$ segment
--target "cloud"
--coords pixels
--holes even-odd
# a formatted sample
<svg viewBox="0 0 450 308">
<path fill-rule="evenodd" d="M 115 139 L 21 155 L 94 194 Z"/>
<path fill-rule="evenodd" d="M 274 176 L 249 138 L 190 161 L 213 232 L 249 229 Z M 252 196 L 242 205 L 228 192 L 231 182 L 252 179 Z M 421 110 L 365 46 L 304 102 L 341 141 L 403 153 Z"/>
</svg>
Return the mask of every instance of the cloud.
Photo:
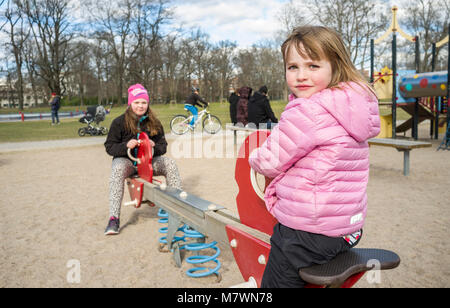
<svg viewBox="0 0 450 308">
<path fill-rule="evenodd" d="M 226 1 L 216 0 L 183 0 L 185 1 L 175 1 L 174 6 L 175 21 L 187 28 L 194 27 L 200 27 L 202 30 L 210 35 L 212 41 L 228 40 L 233 41 L 237 41 L 238 45 L 244 47 L 265 39 L 272 39 L 279 26 L 278 22 L 275 15 L 279 11 L 284 0 L 230 0 Z"/>
</svg>

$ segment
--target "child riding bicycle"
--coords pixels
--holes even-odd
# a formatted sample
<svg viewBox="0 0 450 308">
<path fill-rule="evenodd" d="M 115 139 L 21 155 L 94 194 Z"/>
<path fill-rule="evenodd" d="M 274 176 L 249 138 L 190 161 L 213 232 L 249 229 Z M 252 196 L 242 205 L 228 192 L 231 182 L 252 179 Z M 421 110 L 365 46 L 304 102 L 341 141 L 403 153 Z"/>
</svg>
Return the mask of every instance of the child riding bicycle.
<svg viewBox="0 0 450 308">
<path fill-rule="evenodd" d="M 187 98 L 184 107 L 193 114 L 193 118 L 189 124 L 189 128 L 193 130 L 194 128 L 194 124 L 196 121 L 198 117 L 198 109 L 194 106 L 198 105 L 198 106 L 206 108 L 208 104 L 203 98 L 199 96 L 199 89 L 193 86 L 192 88 L 192 92 Z M 198 101 L 202 102 L 205 105 L 201 105 Z"/>
</svg>

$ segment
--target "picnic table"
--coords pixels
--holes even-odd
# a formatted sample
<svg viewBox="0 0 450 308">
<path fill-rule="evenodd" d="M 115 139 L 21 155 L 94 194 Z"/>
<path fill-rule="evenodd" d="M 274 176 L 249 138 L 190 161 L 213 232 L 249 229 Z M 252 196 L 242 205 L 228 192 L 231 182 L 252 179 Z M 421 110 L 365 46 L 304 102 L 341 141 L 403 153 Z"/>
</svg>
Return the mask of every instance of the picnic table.
<svg viewBox="0 0 450 308">
<path fill-rule="evenodd" d="M 404 153 L 403 173 L 405 176 L 409 176 L 410 166 L 410 152 L 412 149 L 419 148 L 431 147 L 433 145 L 429 142 L 415 141 L 401 139 L 381 138 L 373 138 L 368 140 L 369 145 L 373 145 L 391 147 L 395 148 L 399 151 Z"/>
</svg>

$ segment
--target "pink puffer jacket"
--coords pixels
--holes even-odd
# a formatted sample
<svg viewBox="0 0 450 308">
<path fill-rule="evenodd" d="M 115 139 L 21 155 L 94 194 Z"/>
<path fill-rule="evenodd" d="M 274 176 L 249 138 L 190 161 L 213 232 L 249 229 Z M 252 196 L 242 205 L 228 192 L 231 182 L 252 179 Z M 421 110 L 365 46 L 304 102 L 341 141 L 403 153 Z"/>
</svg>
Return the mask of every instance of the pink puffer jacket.
<svg viewBox="0 0 450 308">
<path fill-rule="evenodd" d="M 266 189 L 265 200 L 269 212 L 277 218 L 280 223 L 291 228 L 333 237 L 350 234 L 362 228 L 366 216 L 367 200 L 366 190 L 369 174 L 369 149 L 367 140 L 379 134 L 380 126 L 377 98 L 367 90 L 355 83 L 341 83 L 339 89 L 326 89 L 313 95 L 308 99 L 296 99 L 292 97 L 281 116 L 279 123 L 264 144 L 250 155 L 249 162 L 253 169 L 266 176 L 274 179 Z"/>
</svg>

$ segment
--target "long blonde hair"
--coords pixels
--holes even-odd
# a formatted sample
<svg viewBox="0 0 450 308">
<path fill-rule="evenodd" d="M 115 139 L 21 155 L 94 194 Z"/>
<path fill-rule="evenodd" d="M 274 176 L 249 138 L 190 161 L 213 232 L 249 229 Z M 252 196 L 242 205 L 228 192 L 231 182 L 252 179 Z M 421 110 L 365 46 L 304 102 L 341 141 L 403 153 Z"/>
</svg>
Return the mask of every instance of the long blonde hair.
<svg viewBox="0 0 450 308">
<path fill-rule="evenodd" d="M 145 126 L 150 134 L 149 137 L 157 135 L 158 133 L 162 131 L 162 125 L 153 112 L 149 106 L 147 112 L 143 115 L 148 117 L 140 124 L 140 129 L 138 129 L 139 118 L 137 116 L 132 110 L 130 105 L 125 112 L 125 129 L 133 133 L 133 135 L 137 135 L 137 133 L 142 132 Z"/>
<path fill-rule="evenodd" d="M 313 60 L 322 60 L 324 58 L 330 62 L 332 69 L 332 78 L 328 88 L 338 88 L 340 82 L 354 82 L 367 89 L 374 94 L 375 93 L 368 81 L 364 77 L 355 67 L 350 58 L 350 55 L 343 42 L 339 34 L 333 30 L 329 28 L 321 26 L 302 26 L 294 29 L 290 35 L 282 45 L 281 49 L 285 66 L 287 61 L 287 57 L 292 47 L 295 47 L 300 56 L 304 57 L 308 57 Z"/>
</svg>

